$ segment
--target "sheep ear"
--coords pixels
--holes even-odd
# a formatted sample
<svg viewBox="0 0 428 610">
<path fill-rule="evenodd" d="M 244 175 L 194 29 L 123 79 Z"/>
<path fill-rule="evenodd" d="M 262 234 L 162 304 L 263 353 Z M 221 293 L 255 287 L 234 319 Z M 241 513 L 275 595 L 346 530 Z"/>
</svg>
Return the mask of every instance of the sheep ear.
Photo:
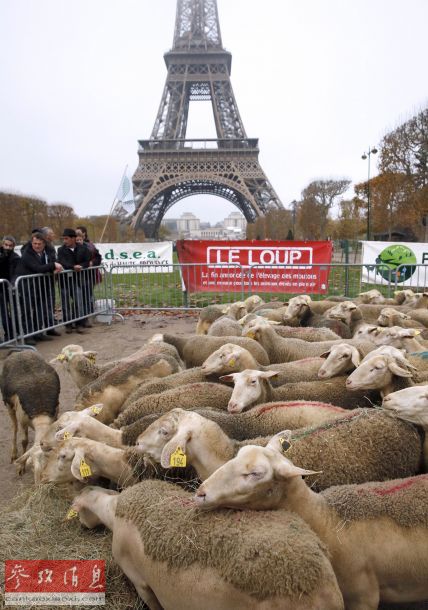
<svg viewBox="0 0 428 610">
<path fill-rule="evenodd" d="M 327 359 L 330 354 L 330 350 L 327 351 L 322 353 L 319 357 L 324 358 L 322 359 Z"/>
<path fill-rule="evenodd" d="M 351 349 L 352 354 L 351 359 L 352 364 L 356 367 L 358 367 L 361 362 L 361 358 L 359 353 L 357 349 L 356 348 L 352 346 Z"/>
<path fill-rule="evenodd" d="M 299 476 L 307 476 L 317 474 L 321 474 L 323 471 L 315 471 L 303 469 L 294 465 L 287 459 L 282 459 L 277 461 L 277 462 L 274 466 L 275 475 L 280 478 L 287 479 Z"/>
<path fill-rule="evenodd" d="M 268 448 L 274 449 L 276 451 L 282 454 L 291 447 L 291 437 L 292 433 L 291 430 L 283 430 L 272 437 L 266 446 Z"/>
<path fill-rule="evenodd" d="M 93 417 L 94 417 L 98 416 L 104 407 L 104 403 L 97 403 L 95 404 L 82 410 L 82 414 L 83 413 L 88 416 Z"/>
<path fill-rule="evenodd" d="M 231 383 L 235 382 L 234 381 L 234 374 L 230 374 L 228 375 L 224 375 L 220 377 L 219 376 L 219 380 Z"/>
<path fill-rule="evenodd" d="M 388 364 L 388 367 L 391 372 L 396 375 L 400 377 L 405 377 L 407 378 L 412 377 L 412 373 L 408 370 L 401 367 L 395 360 L 391 360 Z"/>
<path fill-rule="evenodd" d="M 164 447 L 162 451 L 161 458 L 160 462 L 162 467 L 166 469 L 170 468 L 170 463 L 171 455 L 180 447 L 185 455 L 187 444 L 191 437 L 191 431 L 188 429 L 179 431 Z"/>
<path fill-rule="evenodd" d="M 278 377 L 279 374 L 278 371 L 260 371 L 259 375 L 257 375 L 261 378 L 267 379 L 275 377 Z"/>
<path fill-rule="evenodd" d="M 83 449 L 76 449 L 71 465 L 71 472 L 74 477 L 78 480 L 82 482 L 86 482 L 88 477 L 82 476 L 81 471 L 81 467 L 82 461 L 86 463 L 85 456 Z"/>
<path fill-rule="evenodd" d="M 280 321 L 268 320 L 268 323 L 271 325 L 279 325 L 282 323 L 278 322 Z"/>
<path fill-rule="evenodd" d="M 85 351 L 84 350 L 83 355 L 89 359 L 95 359 L 98 353 L 97 351 Z"/>
</svg>

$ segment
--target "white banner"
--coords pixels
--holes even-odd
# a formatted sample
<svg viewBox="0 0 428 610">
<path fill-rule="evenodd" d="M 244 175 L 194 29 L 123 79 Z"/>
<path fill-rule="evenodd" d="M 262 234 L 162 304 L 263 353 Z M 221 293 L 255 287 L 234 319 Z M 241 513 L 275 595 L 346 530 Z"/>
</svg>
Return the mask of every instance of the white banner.
<svg viewBox="0 0 428 610">
<path fill-rule="evenodd" d="M 173 271 L 173 267 L 161 267 L 161 265 L 173 265 L 173 257 L 172 242 L 156 242 L 154 243 L 104 243 L 96 245 L 102 256 L 102 264 L 110 271 L 112 267 L 120 267 L 120 269 L 115 269 L 114 272 L 127 273 L 133 273 L 141 271 L 159 273 L 164 272 L 168 273 Z"/>
<path fill-rule="evenodd" d="M 428 244 L 425 243 L 362 241 L 362 281 L 371 283 L 382 284 L 396 283 L 398 287 L 409 286 L 421 288 L 426 288 L 428 284 Z"/>
</svg>

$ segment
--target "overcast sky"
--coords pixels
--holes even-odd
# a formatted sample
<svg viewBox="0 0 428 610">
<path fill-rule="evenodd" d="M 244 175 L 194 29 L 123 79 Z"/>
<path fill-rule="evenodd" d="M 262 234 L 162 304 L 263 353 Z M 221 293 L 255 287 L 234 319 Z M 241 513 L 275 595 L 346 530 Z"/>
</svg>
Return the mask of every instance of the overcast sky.
<svg viewBox="0 0 428 610">
<path fill-rule="evenodd" d="M 380 142 L 382 136 L 428 104 L 427 75 L 427 42 L 428 0 L 218 0 L 223 45 L 232 53 L 232 85 L 248 137 L 259 137 L 260 163 L 286 208 L 313 179 L 347 177 L 354 183 L 367 179 L 367 161 L 361 160 L 361 154 Z M 0 128 L 0 189 L 37 195 L 50 203 L 67 202 L 81 215 L 108 213 L 126 164 L 131 174 L 137 166 L 137 140 L 150 137 L 167 74 L 162 54 L 172 47 L 176 0 L 0 0 Z M 216 222 L 236 208 L 219 198 L 191 198 L 182 201 L 169 210 L 168 217 L 177 217 L 184 211 L 192 211 L 205 221 Z M 209 102 L 191 103 L 188 137 L 215 137 Z"/>
</svg>

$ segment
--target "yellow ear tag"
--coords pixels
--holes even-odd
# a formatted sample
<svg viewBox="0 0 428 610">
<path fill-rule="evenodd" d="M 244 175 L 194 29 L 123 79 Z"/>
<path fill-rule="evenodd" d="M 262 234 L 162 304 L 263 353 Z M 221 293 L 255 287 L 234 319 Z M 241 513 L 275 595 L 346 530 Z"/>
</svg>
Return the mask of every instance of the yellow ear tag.
<svg viewBox="0 0 428 610">
<path fill-rule="evenodd" d="M 90 361 L 90 362 L 94 364 L 96 361 L 96 357 L 95 355 L 91 355 L 86 358 Z"/>
<path fill-rule="evenodd" d="M 80 462 L 80 468 L 79 466 L 80 475 L 83 477 L 81 478 L 86 478 L 92 475 L 92 472 L 90 466 L 86 463 L 84 459 L 83 458 Z"/>
<path fill-rule="evenodd" d="M 64 361 L 66 357 L 65 356 L 64 354 L 59 354 L 56 358 L 56 360 L 60 361 Z"/>
<path fill-rule="evenodd" d="M 72 438 L 72 434 L 70 432 L 66 431 L 65 431 L 63 435 L 63 440 L 68 440 Z"/>
<path fill-rule="evenodd" d="M 187 459 L 186 454 L 182 451 L 181 447 L 177 447 L 176 451 L 170 455 L 170 465 L 171 467 L 180 468 L 185 468 L 187 463 Z"/>
<path fill-rule="evenodd" d="M 66 515 L 66 520 L 71 520 L 77 517 L 78 515 L 77 511 L 76 511 L 72 508 L 70 508 Z"/>
<path fill-rule="evenodd" d="M 250 338 L 254 339 L 255 337 L 255 333 L 252 331 L 248 331 L 247 333 L 247 337 Z"/>
<path fill-rule="evenodd" d="M 415 337 L 416 336 L 422 333 L 421 332 L 420 330 L 415 330 L 414 333 Z"/>
<path fill-rule="evenodd" d="M 94 406 L 91 407 L 91 411 L 94 415 L 98 415 L 102 410 L 102 407 L 94 405 Z"/>
<path fill-rule="evenodd" d="M 236 360 L 233 358 L 229 360 L 228 365 L 230 367 L 235 367 L 236 364 Z"/>
<path fill-rule="evenodd" d="M 279 441 L 283 453 L 286 453 L 292 446 L 291 442 L 286 439 L 287 438 L 281 437 L 280 436 Z"/>
</svg>

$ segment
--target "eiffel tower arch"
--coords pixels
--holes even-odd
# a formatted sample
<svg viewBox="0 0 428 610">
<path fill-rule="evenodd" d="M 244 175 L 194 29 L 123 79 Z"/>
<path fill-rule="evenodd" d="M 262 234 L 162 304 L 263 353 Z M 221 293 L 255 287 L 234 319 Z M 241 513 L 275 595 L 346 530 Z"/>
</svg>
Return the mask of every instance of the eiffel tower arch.
<svg viewBox="0 0 428 610">
<path fill-rule="evenodd" d="M 139 141 L 139 164 L 133 176 L 134 196 L 136 207 L 131 223 L 135 228 L 142 227 L 147 237 L 156 237 L 162 219 L 170 207 L 182 199 L 197 194 L 212 194 L 226 199 L 236 206 L 250 223 L 273 208 L 282 209 L 282 204 L 262 169 L 258 159 L 259 150 L 257 139 L 247 137 L 234 95 L 230 79 L 232 55 L 223 48 L 218 15 L 217 0 L 177 0 L 177 7 L 173 47 L 164 57 L 168 73 L 159 109 L 150 139 Z M 186 139 L 189 105 L 192 100 L 211 101 L 217 139 Z"/>
</svg>

